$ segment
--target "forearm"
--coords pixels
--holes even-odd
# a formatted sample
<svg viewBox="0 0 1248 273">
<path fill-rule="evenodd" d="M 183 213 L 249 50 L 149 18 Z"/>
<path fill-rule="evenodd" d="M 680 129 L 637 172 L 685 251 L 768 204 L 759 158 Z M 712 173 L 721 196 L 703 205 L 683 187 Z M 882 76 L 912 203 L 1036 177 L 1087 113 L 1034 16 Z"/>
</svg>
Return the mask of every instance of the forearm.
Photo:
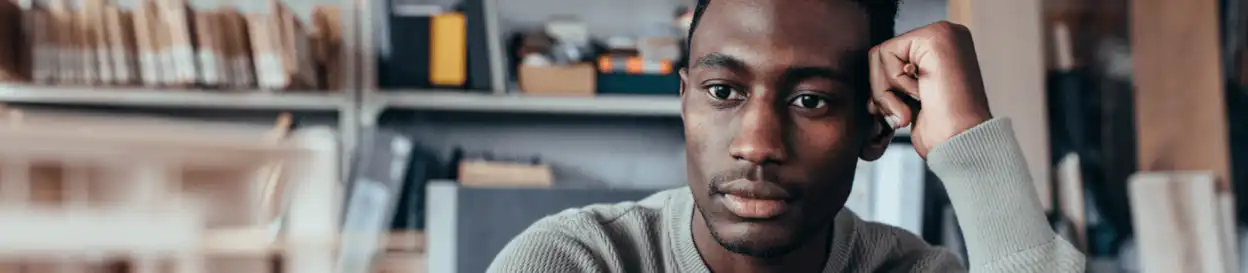
<svg viewBox="0 0 1248 273">
<path fill-rule="evenodd" d="M 972 271 L 1011 272 L 1082 272 L 1084 264 L 1083 256 L 1068 243 L 1056 236 L 1047 223 L 1026 165 L 1008 119 L 992 119 L 971 129 L 934 148 L 928 156 L 929 167 L 945 184 L 965 238 Z"/>
</svg>

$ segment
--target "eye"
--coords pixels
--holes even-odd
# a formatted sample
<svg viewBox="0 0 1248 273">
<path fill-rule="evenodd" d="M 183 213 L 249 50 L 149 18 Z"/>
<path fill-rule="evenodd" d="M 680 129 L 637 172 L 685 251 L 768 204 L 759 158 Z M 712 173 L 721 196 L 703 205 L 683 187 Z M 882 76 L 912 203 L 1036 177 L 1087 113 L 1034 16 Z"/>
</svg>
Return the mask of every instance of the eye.
<svg viewBox="0 0 1248 273">
<path fill-rule="evenodd" d="M 794 106 L 807 109 L 817 109 L 822 108 L 827 106 L 827 101 L 823 98 L 815 95 L 806 94 L 800 95 L 794 98 L 790 103 L 793 107 Z"/>
<path fill-rule="evenodd" d="M 729 86 L 720 84 L 715 84 L 707 87 L 707 94 L 713 98 L 717 100 L 742 100 L 743 96 L 741 93 Z"/>
</svg>

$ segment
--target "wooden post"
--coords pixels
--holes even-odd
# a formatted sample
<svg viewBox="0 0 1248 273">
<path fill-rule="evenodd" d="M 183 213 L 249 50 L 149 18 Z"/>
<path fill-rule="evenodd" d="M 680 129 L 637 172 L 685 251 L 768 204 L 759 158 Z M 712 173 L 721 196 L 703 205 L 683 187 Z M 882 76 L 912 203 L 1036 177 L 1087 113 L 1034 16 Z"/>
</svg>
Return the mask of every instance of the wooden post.
<svg viewBox="0 0 1248 273">
<path fill-rule="evenodd" d="M 1044 39 L 1042 35 L 1041 4 L 1039 0 L 949 0 L 948 20 L 968 26 L 973 35 L 977 54 L 991 109 L 995 117 L 1008 117 L 1012 119 L 1014 131 L 1025 157 L 1042 204 L 1047 211 L 1052 209 L 1052 199 L 1050 175 L 1051 171 L 1045 81 Z"/>
<path fill-rule="evenodd" d="M 1131 3 L 1131 42 L 1134 66 L 1135 102 L 1137 127 L 1139 171 L 1212 171 L 1217 175 L 1219 190 L 1229 190 L 1229 151 L 1224 83 L 1219 32 L 1218 0 L 1171 1 L 1165 0 L 1136 0 Z"/>
<path fill-rule="evenodd" d="M 1196 230 L 1177 230 L 1164 236 L 1141 241 L 1140 246 L 1145 272 L 1167 272 L 1171 269 L 1195 272 L 1218 272 L 1236 265 L 1234 247 L 1220 246 L 1205 241 L 1239 242 L 1234 237 L 1234 202 L 1230 195 L 1229 148 L 1224 74 L 1219 33 L 1219 2 L 1215 0 L 1172 1 L 1160 0 L 1136 0 L 1131 3 L 1131 42 L 1134 66 L 1135 108 L 1137 135 L 1138 167 L 1140 172 L 1183 171 L 1211 172 L 1203 179 L 1182 179 L 1172 182 L 1188 184 L 1171 188 L 1197 187 L 1204 183 L 1208 189 L 1199 198 L 1201 213 L 1184 213 L 1184 219 L 1175 218 L 1167 219 L 1155 217 L 1166 212 L 1141 208 L 1149 202 L 1137 202 L 1142 181 L 1132 181 L 1132 202 L 1137 238 L 1147 238 L 1149 231 L 1165 226 L 1178 227 L 1187 226 L 1202 227 Z M 1169 260 L 1156 257 L 1171 256 Z M 1221 231 L 1214 228 L 1221 224 Z"/>
</svg>

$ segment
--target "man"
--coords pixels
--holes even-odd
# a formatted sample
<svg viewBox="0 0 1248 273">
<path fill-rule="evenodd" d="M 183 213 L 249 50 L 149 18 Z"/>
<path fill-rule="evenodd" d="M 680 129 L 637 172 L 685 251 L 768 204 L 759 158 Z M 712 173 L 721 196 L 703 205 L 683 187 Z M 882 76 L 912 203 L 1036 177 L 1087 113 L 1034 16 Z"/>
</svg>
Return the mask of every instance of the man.
<svg viewBox="0 0 1248 273">
<path fill-rule="evenodd" d="M 857 159 L 876 160 L 883 154 L 896 128 L 910 126 L 914 148 L 946 185 L 967 241 L 970 267 L 975 272 L 1082 272 L 1084 256 L 1048 228 L 1008 119 L 994 119 L 989 111 L 970 34 L 963 26 L 941 22 L 892 37 L 897 0 L 700 0 L 691 32 L 689 68 L 681 71 L 682 117 L 685 123 L 689 187 L 662 192 L 641 201 L 570 210 L 539 221 L 507 245 L 490 267 L 490 272 L 947 272 L 967 270 L 953 255 L 895 227 L 866 222 L 842 207 L 850 192 Z"/>
</svg>

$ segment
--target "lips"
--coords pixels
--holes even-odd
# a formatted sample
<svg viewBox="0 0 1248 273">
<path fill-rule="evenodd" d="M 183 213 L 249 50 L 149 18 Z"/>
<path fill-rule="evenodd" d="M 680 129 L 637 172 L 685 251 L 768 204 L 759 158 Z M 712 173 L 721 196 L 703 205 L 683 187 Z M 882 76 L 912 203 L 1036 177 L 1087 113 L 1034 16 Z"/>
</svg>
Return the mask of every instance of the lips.
<svg viewBox="0 0 1248 273">
<path fill-rule="evenodd" d="M 740 179 L 717 185 L 717 192 L 722 195 L 722 202 L 729 211 L 739 217 L 749 219 L 765 219 L 777 217 L 788 211 L 790 202 L 793 197 L 787 190 L 771 182 L 753 181 Z"/>
</svg>

